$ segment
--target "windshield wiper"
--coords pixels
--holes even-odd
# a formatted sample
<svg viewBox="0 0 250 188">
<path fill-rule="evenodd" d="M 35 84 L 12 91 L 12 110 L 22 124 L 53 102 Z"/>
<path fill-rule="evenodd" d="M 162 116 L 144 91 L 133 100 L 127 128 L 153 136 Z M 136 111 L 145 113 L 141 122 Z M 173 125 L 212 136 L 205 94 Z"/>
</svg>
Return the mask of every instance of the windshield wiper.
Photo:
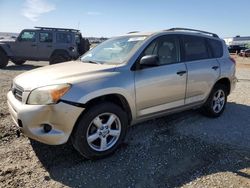
<svg viewBox="0 0 250 188">
<path fill-rule="evenodd" d="M 89 61 L 82 61 L 85 62 L 95 64 L 102 64 L 99 62 L 93 61 L 87 60 Z"/>
</svg>

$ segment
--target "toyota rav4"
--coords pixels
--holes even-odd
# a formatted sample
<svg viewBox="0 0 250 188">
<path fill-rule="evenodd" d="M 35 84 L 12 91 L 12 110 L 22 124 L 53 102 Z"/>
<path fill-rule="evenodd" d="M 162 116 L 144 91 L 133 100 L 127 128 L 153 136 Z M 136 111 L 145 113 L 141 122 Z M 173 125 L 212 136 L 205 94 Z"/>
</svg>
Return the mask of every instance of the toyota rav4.
<svg viewBox="0 0 250 188">
<path fill-rule="evenodd" d="M 168 30 L 151 33 L 144 33 L 134 32 L 107 40 L 86 53 L 77 61 L 48 66 L 23 73 L 14 79 L 11 90 L 8 94 L 8 104 L 11 115 L 15 123 L 24 134 L 31 138 L 47 144 L 56 145 L 65 143 L 70 139 L 75 147 L 84 157 L 91 159 L 103 157 L 115 151 L 124 139 L 128 126 L 149 119 L 189 109 L 200 108 L 203 113 L 211 117 L 217 117 L 221 115 L 225 108 L 227 101 L 227 97 L 235 87 L 236 80 L 235 73 L 235 62 L 230 56 L 225 42 L 215 34 L 203 31 L 183 28 L 174 28 Z"/>
</svg>

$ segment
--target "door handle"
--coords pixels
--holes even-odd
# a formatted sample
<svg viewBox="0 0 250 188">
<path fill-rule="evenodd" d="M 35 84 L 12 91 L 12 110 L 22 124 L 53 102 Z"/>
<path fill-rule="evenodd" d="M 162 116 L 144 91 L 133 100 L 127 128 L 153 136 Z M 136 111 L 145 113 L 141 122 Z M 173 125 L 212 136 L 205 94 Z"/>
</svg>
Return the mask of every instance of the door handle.
<svg viewBox="0 0 250 188">
<path fill-rule="evenodd" d="M 38 46 L 35 44 L 30 45 L 33 47 Z"/>
<path fill-rule="evenodd" d="M 184 73 L 185 75 L 187 71 L 180 71 L 175 74 L 182 76 Z"/>
<path fill-rule="evenodd" d="M 212 69 L 217 70 L 219 67 L 220 66 L 213 66 Z"/>
<path fill-rule="evenodd" d="M 47 47 L 52 47 L 52 45 L 47 45 Z"/>
</svg>

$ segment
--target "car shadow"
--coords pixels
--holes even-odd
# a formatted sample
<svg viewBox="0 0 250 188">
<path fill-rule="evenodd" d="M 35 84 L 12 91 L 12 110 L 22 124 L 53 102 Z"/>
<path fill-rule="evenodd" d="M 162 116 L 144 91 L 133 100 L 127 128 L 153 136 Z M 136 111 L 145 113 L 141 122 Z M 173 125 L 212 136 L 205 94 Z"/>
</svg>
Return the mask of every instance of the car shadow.
<svg viewBox="0 0 250 188">
<path fill-rule="evenodd" d="M 225 112 L 219 119 L 211 119 L 203 116 L 195 110 L 184 112 L 169 116 L 148 121 L 129 128 L 125 142 L 114 154 L 104 159 L 95 161 L 83 159 L 73 148 L 70 143 L 59 146 L 49 146 L 31 140 L 31 144 L 38 158 L 49 173 L 51 178 L 64 184 L 71 187 L 95 187 L 99 186 L 106 187 L 139 187 L 178 187 L 186 184 L 200 177 L 213 174 L 220 172 L 232 172 L 240 176 L 250 180 L 250 175 L 241 170 L 250 167 L 250 143 L 249 139 L 250 131 L 250 106 L 229 102 Z"/>
<path fill-rule="evenodd" d="M 29 64 L 19 65 L 21 66 L 17 65 L 14 65 L 12 64 L 4 68 L 4 70 L 9 70 L 22 71 L 26 71 L 41 67 L 43 66 L 37 65 L 33 65 Z"/>
</svg>

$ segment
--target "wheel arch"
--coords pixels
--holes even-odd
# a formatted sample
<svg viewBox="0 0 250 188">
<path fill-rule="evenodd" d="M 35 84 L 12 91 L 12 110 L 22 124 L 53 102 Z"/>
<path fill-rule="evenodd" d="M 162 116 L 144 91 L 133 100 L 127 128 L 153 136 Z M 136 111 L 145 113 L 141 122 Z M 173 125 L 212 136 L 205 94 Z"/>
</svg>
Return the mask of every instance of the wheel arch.
<svg viewBox="0 0 250 188">
<path fill-rule="evenodd" d="M 4 45 L 0 44 L 0 50 L 9 58 L 11 55 L 11 51 L 5 46 L 7 45 Z"/>
<path fill-rule="evenodd" d="M 4 68 L 8 65 L 9 59 L 10 58 L 5 50 L 0 46 L 0 57 L 1 55 L 0 60 L 0 69 L 3 69 Z"/>
<path fill-rule="evenodd" d="M 57 49 L 53 51 L 50 56 L 49 59 L 50 64 L 54 64 L 63 62 L 70 61 L 72 58 L 67 50 L 63 49 Z M 58 58 L 63 58 L 63 60 L 56 61 L 54 60 Z"/>
<path fill-rule="evenodd" d="M 95 97 L 91 99 L 85 103 L 86 110 L 88 110 L 92 105 L 96 105 L 103 102 L 110 102 L 115 104 L 122 108 L 127 114 L 128 116 L 128 122 L 129 124 L 132 120 L 132 112 L 129 104 L 127 100 L 123 95 L 117 93 L 113 93 L 111 94 L 107 94 L 100 96 Z"/>
<path fill-rule="evenodd" d="M 77 120 L 74 125 L 72 132 L 73 132 L 79 122 L 81 118 L 88 110 L 91 106 L 101 104 L 99 103 L 106 102 L 110 102 L 115 104 L 122 108 L 127 114 L 128 116 L 128 125 L 129 123 L 129 126 L 132 121 L 133 117 L 133 113 L 130 106 L 128 101 L 127 100 L 123 95 L 117 93 L 114 93 L 110 94 L 106 94 L 101 96 L 97 96 L 93 98 L 92 98 L 85 103 L 84 102 L 84 107 L 85 109 L 79 116 Z"/>
<path fill-rule="evenodd" d="M 50 58 L 54 55 L 57 54 L 67 54 L 69 57 L 69 52 L 67 50 L 63 49 L 56 49 L 51 53 Z"/>
<path fill-rule="evenodd" d="M 217 81 L 214 85 L 213 88 L 218 84 L 221 84 L 225 86 L 227 90 L 227 95 L 229 95 L 231 90 L 231 83 L 229 78 L 224 77 L 222 78 L 221 78 L 218 80 Z"/>
</svg>

